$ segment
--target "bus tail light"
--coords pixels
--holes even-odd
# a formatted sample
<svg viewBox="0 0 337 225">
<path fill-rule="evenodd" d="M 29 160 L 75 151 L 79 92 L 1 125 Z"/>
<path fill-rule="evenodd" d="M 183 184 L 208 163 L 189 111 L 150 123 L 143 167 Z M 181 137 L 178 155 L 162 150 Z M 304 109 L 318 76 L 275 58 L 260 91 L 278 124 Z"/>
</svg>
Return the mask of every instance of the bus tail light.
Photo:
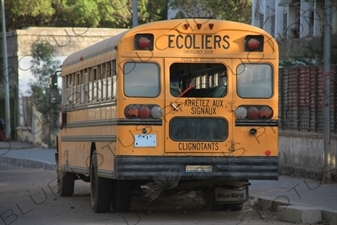
<svg viewBox="0 0 337 225">
<path fill-rule="evenodd" d="M 151 116 L 156 119 L 157 119 L 161 118 L 162 114 L 162 109 L 158 106 L 154 106 L 151 110 Z"/>
<path fill-rule="evenodd" d="M 133 104 L 135 105 L 128 105 L 125 109 L 124 111 L 125 117 L 130 119 L 135 118 L 147 119 L 151 117 L 155 119 L 158 119 L 162 117 L 162 109 L 157 105 L 137 105 Z"/>
<path fill-rule="evenodd" d="M 254 120 L 258 118 L 259 116 L 259 110 L 254 106 L 248 108 L 248 112 L 247 117 L 252 120 Z"/>
<path fill-rule="evenodd" d="M 238 107 L 235 111 L 235 114 L 238 120 L 239 119 L 245 119 L 247 116 L 247 110 L 246 108 L 241 106 L 242 107 Z"/>
<path fill-rule="evenodd" d="M 138 117 L 139 113 L 139 112 L 138 108 L 134 105 L 130 105 L 126 107 L 125 110 L 125 116 L 128 118 L 134 118 Z"/>
<path fill-rule="evenodd" d="M 266 150 L 265 153 L 266 156 L 270 156 L 271 152 L 270 150 Z"/>
<path fill-rule="evenodd" d="M 154 38 L 153 34 L 136 34 L 135 37 L 135 49 L 138 50 L 153 50 L 153 42 Z"/>
<path fill-rule="evenodd" d="M 151 113 L 151 111 L 148 106 L 144 105 L 140 107 L 139 110 L 139 117 L 143 119 L 146 119 L 150 117 Z"/>
<path fill-rule="evenodd" d="M 273 110 L 268 106 L 256 106 L 246 105 L 244 106 L 239 106 L 234 112 L 237 119 L 242 120 L 247 119 L 252 120 L 256 120 L 260 119 L 265 120 L 271 119 L 273 115 Z"/>
<path fill-rule="evenodd" d="M 259 52 L 263 52 L 264 37 L 261 35 L 247 35 L 245 38 L 245 42 L 244 47 L 245 45 L 245 51 L 249 51 L 250 52 L 254 51 Z"/>
</svg>

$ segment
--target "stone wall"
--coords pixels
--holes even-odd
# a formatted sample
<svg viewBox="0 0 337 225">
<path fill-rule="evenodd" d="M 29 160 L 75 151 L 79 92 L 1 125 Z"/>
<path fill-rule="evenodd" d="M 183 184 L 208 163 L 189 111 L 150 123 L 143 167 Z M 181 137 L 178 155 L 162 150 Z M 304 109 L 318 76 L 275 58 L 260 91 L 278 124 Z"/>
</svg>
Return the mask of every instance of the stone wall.
<svg viewBox="0 0 337 225">
<path fill-rule="evenodd" d="M 324 173 L 328 171 L 332 174 L 332 180 L 337 182 L 337 169 L 336 165 L 337 161 L 337 134 L 331 134 L 330 147 L 330 152 L 329 165 L 325 165 L 323 160 L 324 150 L 323 134 L 316 133 L 302 132 L 285 130 L 279 132 L 279 156 L 280 174 L 284 175 L 307 178 L 318 180 L 322 179 Z"/>
</svg>

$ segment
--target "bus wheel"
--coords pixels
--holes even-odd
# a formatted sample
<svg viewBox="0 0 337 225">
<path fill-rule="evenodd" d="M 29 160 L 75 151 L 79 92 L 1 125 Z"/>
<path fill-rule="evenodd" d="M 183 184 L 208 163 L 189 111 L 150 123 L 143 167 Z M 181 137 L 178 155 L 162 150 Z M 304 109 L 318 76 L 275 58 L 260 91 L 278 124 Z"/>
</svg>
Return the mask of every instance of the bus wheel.
<svg viewBox="0 0 337 225">
<path fill-rule="evenodd" d="M 97 170 L 98 170 L 97 155 L 96 151 L 94 151 L 92 157 L 90 167 L 90 175 L 91 197 L 91 206 L 94 212 L 97 213 L 107 212 L 110 211 L 111 205 L 110 195 L 111 191 L 111 182 L 112 180 L 106 178 L 98 177 Z"/>
<path fill-rule="evenodd" d="M 112 207 L 115 212 L 124 212 L 129 211 L 131 203 L 131 184 L 129 181 L 121 180 L 114 180 L 113 183 L 113 189 L 111 203 L 112 201 Z"/>
<path fill-rule="evenodd" d="M 226 204 L 225 207 L 226 209 L 230 209 L 232 211 L 238 211 L 242 210 L 243 206 L 243 203 L 239 204 Z"/>
<path fill-rule="evenodd" d="M 214 189 L 215 188 L 209 188 L 211 189 L 207 189 L 203 190 L 204 194 L 204 198 L 206 210 L 209 211 L 222 211 L 224 208 L 224 204 L 215 204 L 215 199 L 214 194 L 215 196 Z"/>
<path fill-rule="evenodd" d="M 70 172 L 58 171 L 57 170 L 58 176 L 58 180 L 57 178 L 58 184 L 58 191 L 59 195 L 63 197 L 66 196 L 72 196 L 74 192 L 75 174 Z"/>
</svg>

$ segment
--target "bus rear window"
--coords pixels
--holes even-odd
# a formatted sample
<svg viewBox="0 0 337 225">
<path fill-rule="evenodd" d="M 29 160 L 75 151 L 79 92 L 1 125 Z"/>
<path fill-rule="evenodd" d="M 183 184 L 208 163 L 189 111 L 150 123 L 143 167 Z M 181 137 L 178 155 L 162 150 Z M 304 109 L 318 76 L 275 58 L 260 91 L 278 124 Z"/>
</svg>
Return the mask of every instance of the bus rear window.
<svg viewBox="0 0 337 225">
<path fill-rule="evenodd" d="M 227 70 L 225 65 L 217 63 L 175 63 L 170 66 L 170 94 L 174 97 L 193 97 L 216 98 L 220 98 L 224 97 L 227 93 Z"/>
<path fill-rule="evenodd" d="M 272 67 L 267 64 L 240 64 L 237 68 L 237 92 L 240 97 L 245 98 L 270 98 L 272 95 Z"/>
<path fill-rule="evenodd" d="M 159 68 L 157 64 L 153 63 L 133 62 L 129 62 L 124 65 L 124 92 L 126 96 L 131 97 L 155 97 L 159 95 L 160 86 L 159 77 Z"/>
</svg>

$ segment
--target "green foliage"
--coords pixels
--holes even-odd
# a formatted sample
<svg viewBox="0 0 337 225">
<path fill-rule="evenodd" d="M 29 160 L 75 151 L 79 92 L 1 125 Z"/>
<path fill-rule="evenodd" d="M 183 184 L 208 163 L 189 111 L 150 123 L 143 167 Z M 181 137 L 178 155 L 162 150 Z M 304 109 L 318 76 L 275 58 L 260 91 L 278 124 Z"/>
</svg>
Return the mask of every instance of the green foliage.
<svg viewBox="0 0 337 225">
<path fill-rule="evenodd" d="M 42 113 L 41 121 L 43 126 L 42 131 L 44 142 L 50 144 L 50 131 L 56 128 L 55 117 L 54 110 L 55 112 L 55 104 L 52 104 L 50 100 L 50 75 L 55 73 L 58 69 L 61 62 L 53 57 L 53 48 L 47 41 L 39 40 L 32 44 L 31 49 L 32 60 L 31 61 L 32 64 L 31 71 L 35 79 L 30 81 L 30 83 L 32 103 L 38 112 Z"/>
<path fill-rule="evenodd" d="M 50 18 L 55 12 L 54 8 L 52 6 L 52 0 L 10 0 L 5 2 L 5 11 L 7 30 L 11 30 L 24 27 L 30 26 L 30 25 L 39 23 L 40 26 L 47 25 Z"/>
<path fill-rule="evenodd" d="M 132 0 L 53 0 L 11 0 L 5 2 L 7 30 L 21 29 L 30 26 L 43 26 L 66 27 L 97 27 L 120 28 L 127 28 L 132 26 Z M 168 0 L 138 0 L 138 20 L 139 24 L 145 23 L 153 21 L 162 20 L 167 18 L 167 4 Z"/>
<path fill-rule="evenodd" d="M 240 22 L 250 23 L 251 19 L 251 10 L 252 4 L 251 0 L 170 0 L 169 3 L 170 7 L 174 10 L 178 10 L 176 18 L 197 17 L 208 17 L 220 19 L 224 20 L 228 20 Z"/>
<path fill-rule="evenodd" d="M 32 65 L 31 71 L 35 79 L 29 83 L 31 89 L 32 99 L 33 104 L 38 111 L 44 114 L 48 111 L 54 107 L 50 104 L 49 96 L 49 81 L 50 75 L 55 73 L 58 69 L 60 65 L 60 61 L 55 59 L 53 55 L 53 47 L 49 43 L 44 41 L 38 40 L 31 46 L 32 59 L 31 61 Z"/>
</svg>

